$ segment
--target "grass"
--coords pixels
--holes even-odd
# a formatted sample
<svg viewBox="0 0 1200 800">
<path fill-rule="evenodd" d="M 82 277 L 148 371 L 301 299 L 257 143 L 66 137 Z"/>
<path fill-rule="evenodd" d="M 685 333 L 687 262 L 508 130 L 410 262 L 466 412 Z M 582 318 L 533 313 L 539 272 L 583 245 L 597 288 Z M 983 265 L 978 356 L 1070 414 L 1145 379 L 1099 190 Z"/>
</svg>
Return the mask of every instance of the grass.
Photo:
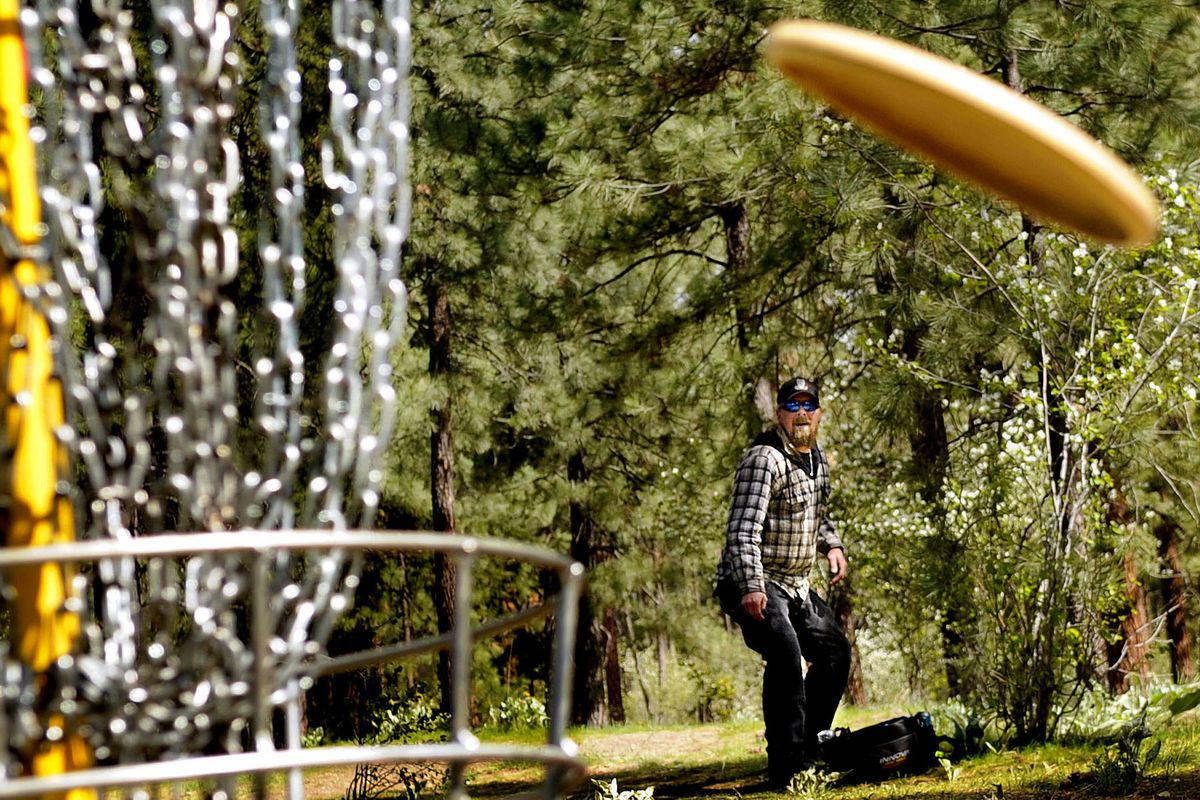
<svg viewBox="0 0 1200 800">
<path fill-rule="evenodd" d="M 877 782 L 837 785 L 822 777 L 800 778 L 789 793 L 770 792 L 757 788 L 766 764 L 760 722 L 741 722 L 696 726 L 578 729 L 572 734 L 589 766 L 590 778 L 608 783 L 615 778 L 621 791 L 654 788 L 654 798 L 836 798 L 840 800 L 881 800 L 885 798 L 927 798 L 934 800 L 1105 800 L 1109 798 L 1169 799 L 1200 798 L 1200 719 L 1192 718 L 1155 731 L 1142 752 L 1143 756 L 1155 739 L 1163 741 L 1161 753 L 1138 780 L 1124 780 L 1116 750 L 1098 743 L 1056 744 L 990 753 L 916 775 Z M 527 788 L 539 779 L 538 769 L 516 765 L 487 765 L 472 771 L 468 789 L 474 797 L 497 797 Z M 891 714 L 862 715 L 862 721 L 838 719 L 853 729 Z M 602 795 L 590 783 L 575 790 L 571 796 L 578 799 Z"/>
<path fill-rule="evenodd" d="M 706 725 L 638 726 L 574 729 L 571 734 L 587 764 L 590 780 L 571 791 L 570 800 L 616 800 L 590 783 L 594 779 L 609 785 L 614 778 L 621 792 L 653 787 L 653 798 L 728 800 L 885 800 L 892 798 L 947 800 L 1183 800 L 1200 797 L 1200 714 L 1194 712 L 1154 731 L 1142 753 L 1156 740 L 1162 740 L 1162 752 L 1137 781 L 1123 781 L 1115 748 L 1096 743 L 1054 744 L 996 752 L 935 768 L 923 774 L 877 782 L 837 785 L 822 777 L 800 778 L 789 793 L 771 792 L 758 788 L 766 766 L 760 721 L 740 721 Z M 468 790 L 472 797 L 495 798 L 529 790 L 542 779 L 542 768 L 537 764 L 493 763 L 473 766 L 468 774 Z M 305 774 L 305 790 L 308 800 L 337 800 L 344 796 L 354 773 L 353 767 L 308 770 Z M 854 729 L 903 712 L 902 708 L 845 711 L 837 723 Z M 545 741 L 542 731 L 481 734 L 483 740 L 533 746 Z M 285 789 L 280 775 L 270 781 L 270 797 L 282 797 Z M 380 800 L 406 798 L 401 790 L 380 793 Z M 426 795 L 441 798 L 446 792 L 437 788 Z"/>
<path fill-rule="evenodd" d="M 653 798 L 724 800 L 886 800 L 891 797 L 942 800 L 1180 800 L 1200 798 L 1200 711 L 1194 711 L 1156 728 L 1141 746 L 1139 764 L 1147 767 L 1132 776 L 1118 746 L 1095 742 L 1059 743 L 995 752 L 937 767 L 921 774 L 874 782 L 838 783 L 823 775 L 799 776 L 789 792 L 770 792 L 761 787 L 766 760 L 760 720 L 701 725 L 652 726 L 648 725 L 573 729 L 571 735 L 588 767 L 589 779 L 571 791 L 569 800 L 622 800 L 604 788 L 615 782 L 625 800 L 649 800 L 631 796 L 639 790 L 653 789 Z M 468 771 L 468 791 L 473 798 L 498 798 L 535 789 L 544 776 L 539 764 L 502 762 L 474 764 Z M 304 774 L 305 796 L 310 800 L 341 800 L 356 774 L 353 766 L 307 769 Z M 842 709 L 837 724 L 855 729 L 907 711 L 899 708 Z M 513 732 L 480 732 L 481 740 L 534 747 L 546 741 L 542 729 Z M 376 800 L 409 800 L 402 785 L 380 785 Z M 286 797 L 286 775 L 268 776 L 268 798 Z M 180 795 L 188 799 L 209 796 L 204 784 L 191 781 Z M 434 769 L 426 797 L 444 797 L 446 791 L 437 785 L 443 772 Z M 236 793 L 237 798 L 253 796 L 253 781 L 241 775 Z M 1158 742 L 1162 746 L 1157 758 L 1146 766 L 1145 754 Z"/>
</svg>

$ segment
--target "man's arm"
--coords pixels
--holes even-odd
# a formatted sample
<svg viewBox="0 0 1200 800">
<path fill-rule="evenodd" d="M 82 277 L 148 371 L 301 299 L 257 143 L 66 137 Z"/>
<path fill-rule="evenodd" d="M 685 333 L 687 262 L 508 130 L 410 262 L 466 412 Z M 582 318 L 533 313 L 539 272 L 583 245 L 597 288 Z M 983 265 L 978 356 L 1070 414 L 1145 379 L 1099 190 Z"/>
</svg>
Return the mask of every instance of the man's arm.
<svg viewBox="0 0 1200 800">
<path fill-rule="evenodd" d="M 822 517 L 818 530 L 817 537 L 817 548 L 820 553 L 827 556 L 835 549 L 840 549 L 844 551 L 845 548 L 838 534 L 835 526 L 828 516 L 827 511 L 823 510 Z"/>
<path fill-rule="evenodd" d="M 774 478 L 768 448 L 757 448 L 744 455 L 736 473 L 726 534 L 727 540 L 728 562 L 733 579 L 743 593 L 742 606 L 754 619 L 761 619 L 766 605 L 765 582 L 761 559 L 761 540 Z"/>
<path fill-rule="evenodd" d="M 828 514 L 828 501 L 831 491 L 828 463 L 824 451 L 820 450 L 820 458 L 823 465 L 821 487 L 822 498 L 821 519 L 818 531 L 817 543 L 818 551 L 826 557 L 829 563 L 831 583 L 836 584 L 846 577 L 848 565 L 844 546 L 834 524 Z"/>
</svg>

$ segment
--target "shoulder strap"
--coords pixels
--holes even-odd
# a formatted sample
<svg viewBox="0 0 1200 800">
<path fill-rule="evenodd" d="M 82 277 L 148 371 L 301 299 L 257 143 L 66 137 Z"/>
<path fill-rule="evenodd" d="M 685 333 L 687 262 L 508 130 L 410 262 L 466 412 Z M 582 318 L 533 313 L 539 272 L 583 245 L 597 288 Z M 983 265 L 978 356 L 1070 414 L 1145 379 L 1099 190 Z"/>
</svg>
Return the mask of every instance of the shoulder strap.
<svg viewBox="0 0 1200 800">
<path fill-rule="evenodd" d="M 784 445 L 778 430 L 771 428 L 759 434 L 752 443 L 752 446 L 768 446 L 774 448 L 789 461 L 800 468 L 800 461 L 796 456 L 788 452 Z"/>
<path fill-rule="evenodd" d="M 790 453 L 785 447 L 777 429 L 771 428 L 760 433 L 753 441 L 751 446 L 769 446 L 775 449 L 789 461 L 799 468 L 804 469 L 798 457 Z M 812 451 L 814 456 L 814 463 L 819 462 L 824 464 L 825 459 L 823 451 L 818 444 L 814 444 Z"/>
<path fill-rule="evenodd" d="M 757 435 L 750 446 L 769 446 L 774 448 L 785 455 L 787 454 L 780 437 L 779 433 L 776 429 L 772 428 L 763 431 Z"/>
</svg>

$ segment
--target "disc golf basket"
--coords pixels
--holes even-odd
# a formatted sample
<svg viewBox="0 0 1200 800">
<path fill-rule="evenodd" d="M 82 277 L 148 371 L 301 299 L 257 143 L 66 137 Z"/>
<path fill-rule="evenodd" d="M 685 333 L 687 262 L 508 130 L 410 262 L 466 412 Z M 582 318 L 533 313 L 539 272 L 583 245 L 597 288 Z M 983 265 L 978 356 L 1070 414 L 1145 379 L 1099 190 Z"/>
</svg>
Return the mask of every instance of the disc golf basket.
<svg viewBox="0 0 1200 800">
<path fill-rule="evenodd" d="M 0 374 L 3 403 L 0 503 L 6 547 L 0 550 L 0 670 L 0 799 L 41 795 L 89 798 L 111 788 L 139 798 L 167 789 L 220 797 L 266 793 L 270 773 L 286 773 L 288 795 L 303 796 L 302 768 L 370 762 L 445 765 L 449 796 L 466 796 L 467 769 L 476 762 L 507 759 L 543 765 L 536 796 L 558 796 L 582 777 L 582 765 L 565 733 L 571 650 L 582 570 L 567 557 L 513 542 L 438 534 L 372 531 L 397 401 L 393 370 L 408 302 L 400 258 L 408 227 L 408 6 L 400 0 L 331 0 L 302 7 L 297 0 L 0 0 Z M 316 677 L 449 648 L 453 670 L 449 741 L 422 744 L 301 748 L 301 699 Z M 324 645 L 340 614 L 352 603 L 364 560 L 381 551 L 445 553 L 455 566 L 455 624 L 450 634 L 338 658 L 325 656 Z M 548 740 L 535 748 L 480 744 L 467 721 L 473 643 L 551 613 L 555 615 Z M 554 573 L 559 593 L 547 603 L 486 623 L 472 622 L 472 570 L 484 558 L 517 560 Z M 303 323 L 315 316 L 329 322 L 316 337 Z"/>
</svg>

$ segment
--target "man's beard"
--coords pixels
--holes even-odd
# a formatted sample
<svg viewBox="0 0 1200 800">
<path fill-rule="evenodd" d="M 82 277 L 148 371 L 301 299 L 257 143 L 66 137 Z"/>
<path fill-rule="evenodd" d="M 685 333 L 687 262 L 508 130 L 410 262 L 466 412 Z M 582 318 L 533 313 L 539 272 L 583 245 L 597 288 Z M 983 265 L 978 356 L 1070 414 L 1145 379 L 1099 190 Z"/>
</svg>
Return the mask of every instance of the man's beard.
<svg viewBox="0 0 1200 800">
<path fill-rule="evenodd" d="M 816 441 L 818 424 L 814 419 L 807 424 L 794 423 L 792 432 L 788 436 L 789 442 L 793 448 L 811 449 Z"/>
</svg>

